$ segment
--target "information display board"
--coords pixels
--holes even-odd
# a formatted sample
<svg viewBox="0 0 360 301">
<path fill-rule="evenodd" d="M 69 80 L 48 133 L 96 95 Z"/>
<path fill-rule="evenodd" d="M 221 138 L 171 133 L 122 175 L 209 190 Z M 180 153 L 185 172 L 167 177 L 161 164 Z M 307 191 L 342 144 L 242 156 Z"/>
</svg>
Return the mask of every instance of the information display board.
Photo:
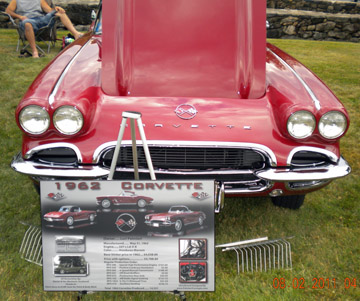
<svg viewBox="0 0 360 301">
<path fill-rule="evenodd" d="M 49 291 L 190 291 L 214 291 L 215 286 L 214 255 L 214 181 L 194 181 L 41 181 L 41 205 L 44 290 Z"/>
</svg>

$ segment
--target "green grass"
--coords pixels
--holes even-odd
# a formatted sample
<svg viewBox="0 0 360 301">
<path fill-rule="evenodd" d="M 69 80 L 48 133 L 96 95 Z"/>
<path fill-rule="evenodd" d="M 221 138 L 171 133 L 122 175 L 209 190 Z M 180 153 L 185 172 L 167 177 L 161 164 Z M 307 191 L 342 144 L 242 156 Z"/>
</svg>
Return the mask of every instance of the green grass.
<svg viewBox="0 0 360 301">
<path fill-rule="evenodd" d="M 360 157 L 358 149 L 359 140 L 360 59 L 360 44 L 286 40 L 273 40 L 272 42 L 304 63 L 326 82 L 345 105 L 351 115 L 351 128 L 341 142 L 342 152 L 353 168 L 352 174 L 346 178 L 335 181 L 322 190 L 309 194 L 301 210 L 293 211 L 274 207 L 268 198 L 248 199 L 232 198 L 226 200 L 226 205 L 222 213 L 216 216 L 216 243 L 223 243 L 266 236 L 273 238 L 295 236 L 291 240 L 293 252 L 293 269 L 259 273 L 248 273 L 237 275 L 234 254 L 216 251 L 216 293 L 195 292 L 186 294 L 188 300 L 261 300 L 265 299 L 288 300 L 351 300 L 360 299 L 360 229 L 359 225 L 360 217 L 359 193 L 360 189 L 359 171 Z M 15 48 L 17 38 L 14 30 L 0 30 L 0 83 L 1 87 L 0 134 L 1 143 L 0 178 L 0 300 L 67 300 L 76 298 L 77 292 L 43 292 L 42 287 L 42 269 L 21 259 L 18 252 L 25 229 L 18 221 L 24 221 L 36 225 L 40 225 L 40 213 L 39 198 L 27 177 L 21 176 L 10 169 L 9 164 L 13 155 L 21 149 L 21 134 L 15 123 L 14 112 L 17 104 L 36 75 L 59 51 L 60 44 L 47 57 L 36 60 L 29 58 L 18 58 Z M 168 294 L 147 292 L 141 293 L 101 292 L 85 296 L 83 300 L 175 300 L 174 296 Z M 284 277 L 289 285 L 294 278 L 304 278 L 307 286 L 305 290 L 289 288 L 275 290 L 272 286 L 274 277 Z M 336 278 L 336 288 L 312 289 L 313 278 Z M 357 287 L 345 289 L 342 282 L 347 278 L 357 278 Z"/>
</svg>

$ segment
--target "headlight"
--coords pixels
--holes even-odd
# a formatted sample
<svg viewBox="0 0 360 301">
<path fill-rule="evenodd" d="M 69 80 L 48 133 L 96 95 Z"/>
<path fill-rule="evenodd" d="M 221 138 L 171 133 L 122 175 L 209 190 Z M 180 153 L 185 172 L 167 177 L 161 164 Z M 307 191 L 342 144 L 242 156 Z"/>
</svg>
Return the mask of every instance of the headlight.
<svg viewBox="0 0 360 301">
<path fill-rule="evenodd" d="M 345 116 L 340 112 L 336 111 L 332 111 L 327 113 L 322 116 L 319 122 L 319 131 L 321 135 L 325 138 L 329 139 L 333 139 L 337 138 L 342 135 L 345 131 L 347 127 L 347 120 Z"/>
<path fill-rule="evenodd" d="M 302 139 L 308 137 L 312 134 L 314 130 L 316 125 L 316 121 L 314 116 L 310 112 L 306 111 L 299 111 L 297 112 L 296 112 L 290 116 L 287 123 L 287 127 L 289 134 L 293 137 L 297 139 Z"/>
<path fill-rule="evenodd" d="M 47 111 L 43 108 L 39 106 L 35 105 L 31 105 L 22 109 L 22 110 L 19 115 L 19 121 L 21 126 L 27 133 L 34 134 L 41 134 L 45 132 L 48 128 L 50 123 L 50 119 Z"/>
<path fill-rule="evenodd" d="M 80 111 L 74 107 L 70 106 L 62 106 L 55 111 L 53 118 L 53 122 L 56 129 L 63 134 L 70 135 L 75 134 L 80 131 L 83 125 L 83 117 Z"/>
</svg>

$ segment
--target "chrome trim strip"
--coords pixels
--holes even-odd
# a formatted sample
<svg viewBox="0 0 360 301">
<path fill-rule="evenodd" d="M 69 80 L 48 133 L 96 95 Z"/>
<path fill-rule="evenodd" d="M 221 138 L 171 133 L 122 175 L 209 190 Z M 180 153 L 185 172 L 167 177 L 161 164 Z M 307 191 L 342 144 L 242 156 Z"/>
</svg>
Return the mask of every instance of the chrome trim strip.
<svg viewBox="0 0 360 301">
<path fill-rule="evenodd" d="M 223 182 L 224 183 L 224 187 L 225 193 L 229 195 L 244 194 L 253 194 L 265 191 L 270 189 L 274 186 L 273 183 L 269 182 L 268 182 L 266 186 L 262 187 L 259 189 L 249 189 L 231 188 L 227 187 L 230 182 Z M 234 182 L 231 182 L 233 184 L 240 184 L 243 182 L 239 181 L 238 183 Z"/>
<path fill-rule="evenodd" d="M 287 159 L 287 165 L 290 166 L 294 155 L 298 152 L 305 151 L 313 152 L 322 154 L 328 157 L 331 161 L 335 163 L 338 162 L 339 158 L 339 157 L 334 154 L 334 153 L 327 150 L 314 147 L 303 146 L 301 147 L 297 147 L 292 150 L 289 155 Z"/>
<path fill-rule="evenodd" d="M 270 163 L 272 167 L 277 167 L 277 160 L 275 155 L 270 148 L 263 145 L 252 143 L 223 142 L 207 141 L 174 141 L 170 140 L 166 141 L 162 140 L 147 140 L 148 146 L 175 147 L 196 147 L 200 148 L 207 147 L 220 148 L 218 147 L 227 148 L 237 148 L 252 149 L 258 151 L 270 159 Z M 93 155 L 93 164 L 98 164 L 99 160 L 102 153 L 116 146 L 116 141 L 112 141 L 103 144 L 98 147 L 95 151 Z M 132 146 L 132 140 L 123 140 L 122 143 L 123 146 Z M 142 146 L 141 140 L 137 140 L 136 143 L 137 145 Z"/>
<path fill-rule="evenodd" d="M 51 107 L 55 101 L 55 97 L 62 82 L 65 76 L 75 60 L 82 51 L 84 48 L 92 39 L 89 39 L 78 51 L 73 57 L 67 65 L 60 76 L 51 93 L 48 100 L 48 101 Z"/>
<path fill-rule="evenodd" d="M 300 190 L 301 191 L 308 190 L 316 188 L 319 188 L 326 185 L 332 181 L 330 180 L 318 180 L 320 181 L 315 181 L 297 182 L 289 182 L 285 183 L 285 186 L 287 190 L 294 191 Z M 296 183 L 300 184 L 296 187 L 292 187 L 291 184 L 292 183 Z"/>
<path fill-rule="evenodd" d="M 293 68 L 284 60 L 278 55 L 270 49 L 268 48 L 267 47 L 267 51 L 271 52 L 279 61 L 281 63 L 290 70 L 301 83 L 311 98 L 314 104 L 316 109 L 319 110 L 321 109 L 321 104 L 319 100 L 311 89 L 307 84 Z"/>
<path fill-rule="evenodd" d="M 200 177 L 206 175 L 241 175 L 254 174 L 253 170 L 216 170 L 212 171 L 206 170 L 202 171 L 194 170 L 196 171 L 190 170 L 186 170 L 181 171 L 177 170 L 155 170 L 156 175 L 157 174 L 174 175 L 182 176 L 191 175 L 199 175 Z M 133 173 L 135 169 L 131 168 L 121 168 L 117 167 L 115 172 L 126 172 Z M 139 173 L 149 173 L 149 169 L 138 169 Z"/>
<path fill-rule="evenodd" d="M 20 152 L 13 160 L 11 163 L 11 167 L 16 171 L 20 173 L 35 177 L 54 178 L 67 178 L 90 179 L 98 179 L 103 177 L 107 177 L 109 170 L 96 166 L 88 165 L 73 167 L 75 166 L 51 165 L 38 163 L 38 164 L 31 161 L 25 161 L 22 157 Z"/>
<path fill-rule="evenodd" d="M 312 168 L 304 168 L 288 169 L 288 168 L 264 170 L 255 172 L 257 176 L 265 180 L 277 182 L 294 182 L 309 181 L 326 180 L 330 180 L 346 176 L 351 172 L 351 168 L 346 161 L 346 160 L 341 157 L 340 158 L 337 165 L 330 165 L 322 167 Z"/>
<path fill-rule="evenodd" d="M 63 147 L 72 149 L 76 154 L 78 163 L 82 163 L 83 162 L 81 153 L 78 147 L 74 145 L 69 143 L 64 143 L 60 142 L 58 143 L 53 143 L 41 145 L 34 148 L 30 150 L 25 154 L 24 158 L 27 159 L 31 159 L 32 156 L 36 153 L 42 150 L 52 148 L 58 148 Z"/>
</svg>

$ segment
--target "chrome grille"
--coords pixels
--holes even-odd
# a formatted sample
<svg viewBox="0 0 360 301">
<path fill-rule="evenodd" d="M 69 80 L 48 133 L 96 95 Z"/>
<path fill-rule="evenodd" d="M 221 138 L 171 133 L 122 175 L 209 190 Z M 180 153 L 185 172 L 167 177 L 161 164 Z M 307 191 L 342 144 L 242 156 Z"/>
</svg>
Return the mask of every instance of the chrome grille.
<svg viewBox="0 0 360 301">
<path fill-rule="evenodd" d="M 206 147 L 202 148 L 192 147 L 161 147 L 151 146 L 149 147 L 153 165 L 155 169 L 165 169 L 190 170 L 194 169 L 199 170 L 212 170 L 227 169 L 231 170 L 252 169 L 260 169 L 269 163 L 267 158 L 259 152 L 251 149 L 231 148 L 216 148 Z M 133 159 L 131 146 L 126 146 L 121 148 L 117 163 L 117 167 L 129 168 L 133 168 Z M 110 167 L 114 151 L 114 147 L 103 153 L 100 158 L 100 162 L 103 166 Z M 147 167 L 145 155 L 142 147 L 137 147 L 139 167 L 143 169 Z"/>
</svg>

